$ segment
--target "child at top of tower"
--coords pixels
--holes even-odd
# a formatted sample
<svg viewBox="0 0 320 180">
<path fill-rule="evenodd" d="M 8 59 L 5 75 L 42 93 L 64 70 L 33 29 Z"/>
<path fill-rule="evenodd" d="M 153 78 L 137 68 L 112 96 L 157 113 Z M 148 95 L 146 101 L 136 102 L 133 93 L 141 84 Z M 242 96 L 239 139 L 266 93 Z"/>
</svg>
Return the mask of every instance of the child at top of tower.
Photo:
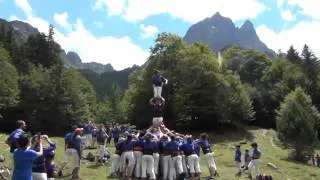
<svg viewBox="0 0 320 180">
<path fill-rule="evenodd" d="M 154 73 L 152 77 L 153 88 L 154 92 L 154 97 L 162 97 L 162 88 L 163 84 L 167 84 L 168 82 L 168 80 L 162 76 L 159 70 L 155 69 L 154 68 Z"/>
</svg>

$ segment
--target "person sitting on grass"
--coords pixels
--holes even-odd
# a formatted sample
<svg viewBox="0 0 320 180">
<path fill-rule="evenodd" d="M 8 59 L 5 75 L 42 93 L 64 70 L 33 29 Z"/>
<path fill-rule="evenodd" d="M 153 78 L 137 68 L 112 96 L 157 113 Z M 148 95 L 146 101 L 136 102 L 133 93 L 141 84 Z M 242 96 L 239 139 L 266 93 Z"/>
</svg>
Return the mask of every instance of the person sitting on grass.
<svg viewBox="0 0 320 180">
<path fill-rule="evenodd" d="M 259 148 L 258 150 L 258 144 L 256 143 L 252 143 L 251 145 L 252 149 L 251 154 L 251 161 L 249 163 L 248 168 L 249 178 L 253 179 L 252 178 L 252 174 L 251 173 L 253 168 L 255 168 L 256 174 L 256 176 L 260 175 L 259 164 L 260 164 L 261 152 Z"/>
<path fill-rule="evenodd" d="M 33 137 L 31 141 L 32 142 L 32 146 L 31 149 L 36 150 L 34 151 L 39 152 L 40 150 L 39 144 L 37 140 L 39 137 L 43 139 L 44 140 L 46 140 L 49 145 L 47 147 L 43 147 L 43 155 L 38 157 L 33 163 L 32 171 L 32 175 L 34 180 L 46 180 L 47 178 L 47 176 L 45 164 L 45 154 L 49 153 L 55 150 L 56 148 L 56 146 L 54 142 L 50 140 L 48 136 L 46 135 L 42 135 L 39 133 Z"/>
<path fill-rule="evenodd" d="M 236 176 L 240 176 L 242 174 L 242 170 L 241 165 L 242 167 L 241 160 L 241 156 L 242 154 L 240 149 L 240 145 L 238 145 L 236 146 L 235 157 L 235 162 L 237 169 L 238 173 L 237 171 Z"/>
<path fill-rule="evenodd" d="M 19 149 L 18 147 L 14 152 L 13 154 L 14 164 L 14 168 L 12 178 L 12 180 L 32 180 L 32 167 L 33 163 L 38 157 L 42 156 L 43 152 L 42 144 L 42 140 L 39 135 L 39 137 L 35 140 L 39 145 L 39 152 L 37 152 L 31 149 L 29 149 L 30 145 L 30 139 L 28 134 L 22 133 L 17 140 Z"/>
</svg>

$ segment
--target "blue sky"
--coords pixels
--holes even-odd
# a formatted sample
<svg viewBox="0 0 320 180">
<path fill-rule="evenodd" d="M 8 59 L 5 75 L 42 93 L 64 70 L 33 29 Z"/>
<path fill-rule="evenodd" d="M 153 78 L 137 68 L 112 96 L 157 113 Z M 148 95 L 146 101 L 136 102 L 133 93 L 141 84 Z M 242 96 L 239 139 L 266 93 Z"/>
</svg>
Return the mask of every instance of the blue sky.
<svg viewBox="0 0 320 180">
<path fill-rule="evenodd" d="M 144 63 L 149 54 L 149 49 L 153 44 L 157 33 L 165 31 L 175 33 L 183 37 L 191 25 L 219 11 L 222 15 L 231 18 L 237 26 L 241 26 L 244 21 L 248 19 L 252 21 L 261 40 L 265 42 L 268 47 L 276 51 L 280 49 L 285 52 L 291 44 L 300 50 L 306 42 L 318 55 L 320 51 L 319 33 L 320 29 L 320 11 L 316 8 L 320 5 L 317 0 L 222 0 L 0 0 L 0 18 L 11 20 L 19 20 L 27 22 L 36 27 L 42 32 L 46 32 L 49 24 L 53 24 L 56 29 L 56 39 L 66 51 L 76 51 L 84 62 L 96 61 L 104 64 L 110 63 L 118 70 L 136 64 L 140 65 Z"/>
</svg>

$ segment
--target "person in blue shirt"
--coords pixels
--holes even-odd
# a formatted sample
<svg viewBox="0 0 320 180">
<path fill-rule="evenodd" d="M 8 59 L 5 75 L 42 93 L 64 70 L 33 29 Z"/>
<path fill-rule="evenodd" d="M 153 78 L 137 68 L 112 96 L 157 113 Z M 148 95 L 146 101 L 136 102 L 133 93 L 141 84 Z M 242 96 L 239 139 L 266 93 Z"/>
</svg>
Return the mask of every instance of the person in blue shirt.
<svg viewBox="0 0 320 180">
<path fill-rule="evenodd" d="M 121 130 L 121 129 L 118 123 L 111 129 L 112 138 L 114 139 L 114 144 L 117 144 L 118 141 L 120 136 Z"/>
<path fill-rule="evenodd" d="M 252 176 L 251 172 L 253 168 L 255 168 L 256 174 L 256 176 L 260 175 L 259 164 L 260 164 L 261 152 L 259 148 L 258 150 L 258 145 L 257 143 L 253 143 L 251 144 L 252 150 L 250 154 L 251 154 L 251 161 L 249 163 L 248 168 L 249 178 L 253 179 L 252 178 Z"/>
<path fill-rule="evenodd" d="M 191 135 L 187 135 L 189 136 L 186 136 L 186 142 L 180 146 L 180 148 L 184 153 L 187 159 L 187 164 L 188 164 L 191 177 L 191 179 L 196 179 L 198 175 L 200 175 L 201 170 L 200 172 L 199 158 L 197 154 L 196 153 L 196 146 L 193 142 L 192 136 Z"/>
<path fill-rule="evenodd" d="M 64 168 L 68 163 L 73 161 L 73 167 L 72 176 L 73 178 L 77 178 L 79 177 L 80 165 L 80 160 L 82 156 L 81 137 L 82 131 L 83 133 L 83 128 L 76 128 L 73 133 L 68 133 L 65 138 L 66 148 L 66 150 L 64 154 L 64 159 L 59 171 L 59 176 L 62 176 L 62 171 Z"/>
<path fill-rule="evenodd" d="M 14 164 L 14 168 L 12 178 L 12 180 L 32 180 L 32 165 L 35 160 L 40 156 L 42 156 L 43 152 L 42 144 L 42 140 L 40 137 L 36 140 L 39 145 L 39 152 L 37 152 L 31 149 L 29 149 L 30 143 L 30 139 L 28 135 L 24 133 L 19 136 L 19 137 L 17 141 L 18 144 L 17 144 L 19 148 L 16 149 L 13 154 Z"/>
<path fill-rule="evenodd" d="M 168 82 L 168 80 L 162 76 L 159 70 L 154 69 L 154 75 L 152 76 L 152 80 L 154 92 L 154 97 L 156 97 L 161 98 L 162 96 L 162 88 L 163 84 L 167 84 Z"/>
<path fill-rule="evenodd" d="M 16 148 L 18 147 L 18 143 L 17 140 L 18 140 L 20 135 L 23 134 L 25 129 L 26 129 L 26 125 L 25 121 L 21 120 L 19 120 L 15 123 L 17 124 L 17 129 L 12 132 L 8 138 L 7 137 L 6 144 L 8 144 L 10 147 L 10 153 L 13 153 Z"/>
<path fill-rule="evenodd" d="M 39 144 L 37 140 L 39 137 L 47 141 L 49 145 L 47 147 L 43 147 L 43 155 L 38 157 L 33 163 L 32 169 L 32 173 L 33 179 L 37 180 L 38 179 L 47 179 L 47 172 L 45 164 L 45 156 L 55 150 L 56 146 L 54 142 L 50 140 L 48 136 L 46 135 L 40 135 L 40 133 L 39 133 L 32 138 L 31 143 L 32 141 L 32 145 L 31 149 L 35 150 L 36 152 L 40 152 L 40 149 Z"/>
<path fill-rule="evenodd" d="M 93 133 L 94 127 L 92 121 L 89 121 L 84 125 L 83 130 L 83 134 L 84 144 L 84 148 L 92 148 L 93 137 Z"/>
<path fill-rule="evenodd" d="M 135 161 L 134 156 L 133 149 L 135 142 L 134 140 L 133 142 L 133 136 L 130 134 L 128 134 L 126 140 L 122 143 L 123 155 L 123 159 L 125 163 L 123 165 L 123 170 L 122 168 L 125 177 L 129 180 L 133 179 L 132 178 L 132 174 L 135 163 L 134 163 Z"/>
<path fill-rule="evenodd" d="M 235 155 L 235 159 L 234 157 L 235 162 L 238 172 L 237 171 L 236 176 L 240 176 L 242 173 L 242 171 L 241 166 L 242 166 L 241 162 L 241 158 L 242 154 L 241 152 L 240 145 L 237 145 L 236 148 Z"/>
<path fill-rule="evenodd" d="M 145 136 L 145 132 L 143 131 L 142 130 L 139 134 L 138 140 L 135 142 L 134 147 L 135 166 L 135 173 L 134 173 L 136 178 L 140 178 L 141 176 L 141 171 L 142 171 L 141 167 L 142 161 L 143 149 L 144 141 L 147 139 L 143 136 Z"/>
<path fill-rule="evenodd" d="M 121 157 L 122 156 L 124 151 L 123 148 L 123 144 L 125 141 L 126 140 L 121 138 L 115 146 L 115 153 L 113 159 L 112 158 L 111 173 L 110 178 L 114 178 L 119 176 L 121 171 L 122 164 Z"/>
<path fill-rule="evenodd" d="M 156 143 L 152 142 L 153 138 L 153 135 L 149 133 L 146 134 L 146 139 L 143 144 L 143 148 L 142 165 L 142 171 L 141 176 L 142 178 L 146 178 L 148 173 L 150 179 L 155 180 L 156 178 L 154 170 L 154 161 L 153 154 L 155 151 L 155 144 Z"/>
<path fill-rule="evenodd" d="M 102 124 L 100 124 L 96 133 L 96 137 L 98 146 L 98 151 L 97 160 L 98 164 L 99 162 L 102 163 L 102 159 L 104 158 L 104 155 L 106 151 L 106 147 L 105 144 L 106 140 L 108 137 L 107 133 L 105 131 L 104 125 Z"/>
<path fill-rule="evenodd" d="M 162 179 L 164 180 L 169 179 L 169 174 L 171 158 L 171 153 L 169 149 L 168 143 L 170 142 L 169 137 L 167 135 L 163 135 L 160 140 L 159 145 L 159 149 L 162 165 Z"/>
<path fill-rule="evenodd" d="M 179 141 L 176 136 L 171 136 L 171 140 L 167 145 L 171 155 L 172 161 L 171 159 L 170 168 L 170 179 L 175 179 L 175 177 L 177 173 L 179 177 L 177 178 L 184 178 L 182 177 L 186 175 L 183 173 L 182 156 L 180 155 L 180 151 L 179 147 L 180 145 Z"/>
<path fill-rule="evenodd" d="M 201 148 L 206 159 L 208 168 L 209 168 L 210 176 L 211 179 L 215 179 L 215 176 L 217 176 L 217 169 L 215 161 L 213 156 L 214 154 L 211 149 L 211 145 L 208 140 L 208 135 L 205 133 L 204 133 L 200 135 L 200 139 L 198 143 L 198 144 Z"/>
<path fill-rule="evenodd" d="M 249 153 L 249 149 L 245 149 L 244 160 L 245 163 L 242 168 L 244 170 L 242 171 L 248 170 L 248 166 L 250 161 L 251 161 L 251 158 Z"/>
</svg>

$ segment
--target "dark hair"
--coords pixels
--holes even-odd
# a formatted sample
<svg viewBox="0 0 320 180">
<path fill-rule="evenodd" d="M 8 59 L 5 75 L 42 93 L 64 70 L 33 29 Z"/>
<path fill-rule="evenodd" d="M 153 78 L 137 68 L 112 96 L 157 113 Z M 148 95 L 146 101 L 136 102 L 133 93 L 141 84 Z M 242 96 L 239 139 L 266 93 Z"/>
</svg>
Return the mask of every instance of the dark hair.
<svg viewBox="0 0 320 180">
<path fill-rule="evenodd" d="M 24 133 L 20 135 L 17 141 L 18 141 L 18 144 L 20 148 L 25 148 L 29 145 L 30 141 L 30 136 L 26 133 Z"/>
<path fill-rule="evenodd" d="M 254 143 L 251 144 L 251 146 L 255 148 L 258 147 L 258 144 L 254 142 Z"/>
<path fill-rule="evenodd" d="M 77 125 L 73 125 L 71 128 L 72 131 L 76 131 L 74 130 L 78 128 L 78 126 Z"/>
<path fill-rule="evenodd" d="M 208 139 L 208 135 L 206 133 L 202 133 L 200 136 L 202 140 L 207 140 Z"/>
<path fill-rule="evenodd" d="M 17 120 L 16 123 L 17 127 L 20 127 L 26 123 L 22 120 Z"/>
<path fill-rule="evenodd" d="M 143 129 L 139 134 L 139 137 L 143 137 L 146 133 Z"/>
</svg>

